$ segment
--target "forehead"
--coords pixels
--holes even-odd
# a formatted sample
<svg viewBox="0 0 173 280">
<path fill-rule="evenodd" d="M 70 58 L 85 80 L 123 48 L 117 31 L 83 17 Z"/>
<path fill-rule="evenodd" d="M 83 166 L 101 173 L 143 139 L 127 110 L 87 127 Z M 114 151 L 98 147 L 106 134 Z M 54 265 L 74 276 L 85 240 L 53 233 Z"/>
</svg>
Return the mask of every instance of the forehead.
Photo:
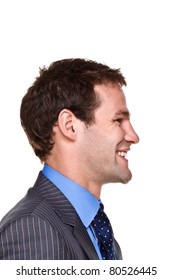
<svg viewBox="0 0 173 280">
<path fill-rule="evenodd" d="M 94 87 L 95 93 L 97 97 L 100 102 L 100 106 L 99 106 L 98 110 L 101 109 L 108 113 L 113 111 L 115 113 L 120 112 L 124 112 L 128 111 L 126 103 L 126 99 L 124 93 L 122 89 L 119 85 L 109 84 L 100 84 L 102 85 L 97 85 Z"/>
</svg>

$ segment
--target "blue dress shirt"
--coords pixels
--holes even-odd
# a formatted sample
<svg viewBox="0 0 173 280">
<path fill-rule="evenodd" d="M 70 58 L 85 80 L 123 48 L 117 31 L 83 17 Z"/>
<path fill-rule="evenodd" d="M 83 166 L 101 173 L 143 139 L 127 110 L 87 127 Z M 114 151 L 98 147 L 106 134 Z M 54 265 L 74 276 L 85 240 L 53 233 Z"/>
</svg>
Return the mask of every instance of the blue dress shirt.
<svg viewBox="0 0 173 280">
<path fill-rule="evenodd" d="M 100 203 L 100 201 L 98 200 L 87 190 L 71 180 L 55 170 L 49 166 L 45 164 L 42 171 L 44 175 L 45 176 L 55 185 L 57 186 L 70 202 L 75 209 L 82 222 L 86 229 L 89 235 L 98 255 L 99 259 L 103 259 L 102 258 L 97 241 L 96 237 L 92 228 L 91 223 L 98 211 Z"/>
</svg>

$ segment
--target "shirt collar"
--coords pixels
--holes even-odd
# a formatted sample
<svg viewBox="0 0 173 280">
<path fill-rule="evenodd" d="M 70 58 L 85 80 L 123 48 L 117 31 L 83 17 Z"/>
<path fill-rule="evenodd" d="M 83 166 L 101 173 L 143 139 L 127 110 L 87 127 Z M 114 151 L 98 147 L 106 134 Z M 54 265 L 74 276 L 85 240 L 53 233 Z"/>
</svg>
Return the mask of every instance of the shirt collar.
<svg viewBox="0 0 173 280">
<path fill-rule="evenodd" d="M 94 218 L 98 211 L 100 203 L 100 200 L 98 200 L 87 190 L 73 181 L 68 178 L 60 173 L 49 166 L 45 164 L 42 171 L 44 175 L 45 176 L 55 185 L 57 186 L 70 202 L 75 209 L 82 222 L 86 228 L 88 227 Z"/>
</svg>

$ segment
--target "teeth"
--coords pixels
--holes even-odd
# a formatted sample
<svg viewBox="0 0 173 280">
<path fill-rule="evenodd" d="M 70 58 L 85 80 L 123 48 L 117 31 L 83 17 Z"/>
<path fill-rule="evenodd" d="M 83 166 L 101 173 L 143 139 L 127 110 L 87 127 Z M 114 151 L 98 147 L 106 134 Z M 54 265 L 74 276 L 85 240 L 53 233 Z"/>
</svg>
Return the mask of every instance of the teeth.
<svg viewBox="0 0 173 280">
<path fill-rule="evenodd" d="M 119 151 L 118 154 L 120 156 L 125 157 L 127 154 L 127 152 Z"/>
</svg>

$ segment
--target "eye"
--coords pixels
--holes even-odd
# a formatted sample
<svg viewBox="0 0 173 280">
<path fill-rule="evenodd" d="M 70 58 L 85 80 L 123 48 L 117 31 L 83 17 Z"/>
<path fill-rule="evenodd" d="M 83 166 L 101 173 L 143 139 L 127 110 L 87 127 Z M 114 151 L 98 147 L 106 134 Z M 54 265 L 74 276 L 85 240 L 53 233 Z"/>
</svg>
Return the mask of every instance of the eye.
<svg viewBox="0 0 173 280">
<path fill-rule="evenodd" d="M 116 122 L 119 126 L 121 124 L 122 120 L 122 118 L 117 118 L 119 119 L 115 119 L 114 122 Z"/>
</svg>

